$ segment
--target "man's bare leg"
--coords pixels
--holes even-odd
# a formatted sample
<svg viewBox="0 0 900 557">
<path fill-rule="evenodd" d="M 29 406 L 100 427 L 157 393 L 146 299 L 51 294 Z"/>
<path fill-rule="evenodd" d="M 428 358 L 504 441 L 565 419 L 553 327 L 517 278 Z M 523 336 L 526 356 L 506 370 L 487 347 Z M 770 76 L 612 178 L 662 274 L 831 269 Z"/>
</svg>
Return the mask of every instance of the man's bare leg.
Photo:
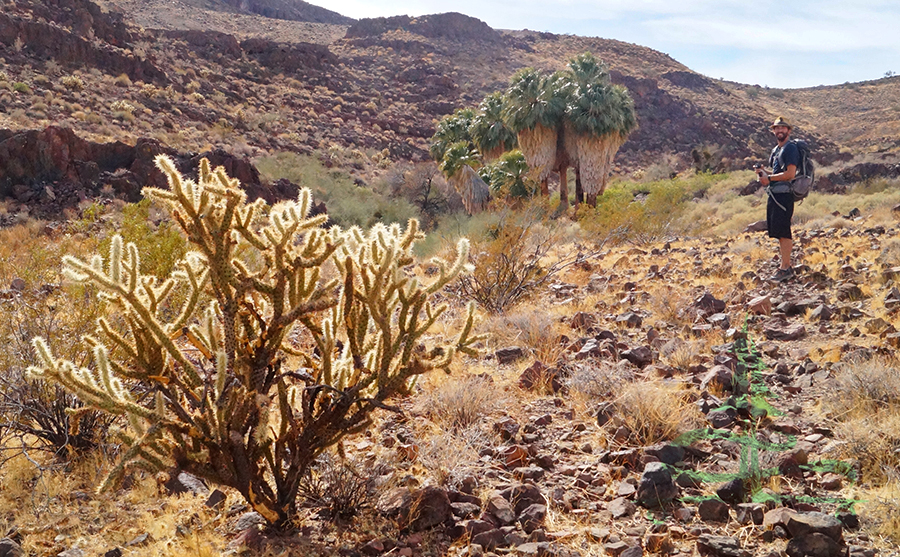
<svg viewBox="0 0 900 557">
<path fill-rule="evenodd" d="M 781 262 L 780 269 L 787 269 L 791 267 L 792 238 L 779 238 L 779 243 Z"/>
</svg>

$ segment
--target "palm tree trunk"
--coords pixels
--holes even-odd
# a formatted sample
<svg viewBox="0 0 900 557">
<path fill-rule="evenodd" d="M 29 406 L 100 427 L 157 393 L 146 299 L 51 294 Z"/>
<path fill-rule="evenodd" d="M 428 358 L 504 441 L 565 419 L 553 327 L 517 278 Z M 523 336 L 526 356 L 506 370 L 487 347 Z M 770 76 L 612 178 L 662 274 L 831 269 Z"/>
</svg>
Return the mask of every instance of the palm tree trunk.
<svg viewBox="0 0 900 557">
<path fill-rule="evenodd" d="M 451 184 L 461 196 L 465 209 L 468 215 L 473 215 L 485 209 L 487 204 L 490 199 L 490 191 L 487 185 L 469 165 L 463 165 L 455 174 L 448 179 Z"/>
<path fill-rule="evenodd" d="M 584 193 L 581 178 L 581 174 L 578 166 L 575 166 L 575 202 L 576 206 L 585 202 Z"/>
<path fill-rule="evenodd" d="M 560 183 L 559 187 L 560 197 L 560 203 L 557 212 L 561 213 L 568 210 L 569 206 L 569 199 L 567 177 L 567 166 L 561 165 L 558 170 Z"/>
<path fill-rule="evenodd" d="M 549 195 L 547 181 L 556 157 L 557 145 L 557 131 L 546 127 L 538 123 L 534 128 L 522 131 L 518 133 L 519 146 L 530 168 L 529 175 L 535 181 L 541 183 L 541 194 Z"/>
<path fill-rule="evenodd" d="M 623 142 L 624 138 L 618 134 L 609 134 L 601 137 L 586 135 L 580 135 L 576 137 L 579 166 L 586 202 L 592 206 L 596 206 L 596 199 L 606 188 L 612 163 L 616 153 Z"/>
</svg>

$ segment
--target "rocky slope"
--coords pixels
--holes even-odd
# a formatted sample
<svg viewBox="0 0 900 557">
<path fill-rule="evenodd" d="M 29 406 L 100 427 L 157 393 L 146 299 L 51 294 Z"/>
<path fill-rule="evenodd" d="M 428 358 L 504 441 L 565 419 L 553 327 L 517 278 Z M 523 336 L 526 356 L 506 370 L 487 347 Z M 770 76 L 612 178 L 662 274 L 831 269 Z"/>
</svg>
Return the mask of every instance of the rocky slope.
<svg viewBox="0 0 900 557">
<path fill-rule="evenodd" d="M 713 153 L 713 168 L 740 168 L 765 155 L 771 142 L 767 126 L 776 110 L 791 115 L 789 106 L 773 105 L 767 97 L 696 74 L 662 53 L 618 41 L 530 32 L 500 32 L 460 13 L 367 20 L 347 25 L 286 21 L 251 15 L 239 16 L 209 4 L 172 3 L 172 7 L 105 4 L 106 12 L 87 0 L 61 0 L 49 3 L 18 0 L 0 15 L 0 55 L 5 61 L 0 98 L 0 128 L 39 129 L 56 122 L 88 137 L 134 142 L 145 129 L 170 146 L 230 148 L 243 142 L 255 152 L 359 149 L 369 154 L 386 149 L 393 160 L 425 160 L 434 120 L 461 106 L 476 104 L 487 92 L 503 88 L 512 73 L 526 65 L 555 71 L 574 55 L 589 49 L 609 63 L 614 81 L 628 87 L 636 103 L 640 126 L 623 147 L 617 160 L 619 172 L 643 168 L 670 158 L 672 167 L 690 166 L 693 152 Z M 821 127 L 819 117 L 798 117 L 798 134 L 812 140 L 818 161 L 826 166 L 852 157 L 852 151 L 867 147 L 846 136 L 836 137 Z M 111 107 L 118 100 L 129 104 L 128 115 Z M 261 2 L 258 11 L 281 9 Z M 885 91 L 895 83 L 871 85 Z M 127 22 L 142 21 L 143 30 Z M 157 19 L 143 20 L 142 12 Z"/>
</svg>

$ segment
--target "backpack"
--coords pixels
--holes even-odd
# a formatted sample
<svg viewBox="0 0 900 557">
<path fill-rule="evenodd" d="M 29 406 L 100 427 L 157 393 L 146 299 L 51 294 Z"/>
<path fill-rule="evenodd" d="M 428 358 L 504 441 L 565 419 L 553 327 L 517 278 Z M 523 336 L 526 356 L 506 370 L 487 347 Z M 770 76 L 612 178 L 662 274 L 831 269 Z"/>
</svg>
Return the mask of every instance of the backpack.
<svg viewBox="0 0 900 557">
<path fill-rule="evenodd" d="M 800 164 L 796 171 L 797 175 L 791 183 L 791 189 L 795 202 L 801 201 L 807 197 L 815 182 L 815 169 L 812 161 L 810 157 L 810 148 L 808 144 L 805 140 L 797 139 L 793 139 L 792 142 L 797 146 L 800 158 Z"/>
</svg>

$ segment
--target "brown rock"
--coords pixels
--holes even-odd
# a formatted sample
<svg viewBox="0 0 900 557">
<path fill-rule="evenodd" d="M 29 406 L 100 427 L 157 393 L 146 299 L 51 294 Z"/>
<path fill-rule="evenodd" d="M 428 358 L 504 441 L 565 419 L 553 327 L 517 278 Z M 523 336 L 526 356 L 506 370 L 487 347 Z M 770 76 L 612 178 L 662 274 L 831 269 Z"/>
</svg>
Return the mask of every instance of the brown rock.
<svg viewBox="0 0 900 557">
<path fill-rule="evenodd" d="M 820 533 L 812 533 L 801 536 L 796 536 L 788 542 L 785 552 L 789 557 L 843 557 L 846 553 L 846 549 L 841 543 L 837 542 L 828 536 Z"/>
<path fill-rule="evenodd" d="M 635 504 L 628 500 L 622 497 L 620 497 L 613 500 L 607 505 L 607 509 L 615 519 L 633 515 L 636 509 Z"/>
<path fill-rule="evenodd" d="M 770 315 L 772 311 L 772 304 L 770 296 L 759 296 L 749 301 L 747 305 L 749 311 L 754 314 L 761 315 Z"/>
<path fill-rule="evenodd" d="M 741 548 L 740 542 L 736 538 L 721 536 L 715 536 L 704 534 L 699 537 L 696 543 L 697 552 L 702 556 L 717 557 L 750 557 L 750 552 Z"/>
<path fill-rule="evenodd" d="M 587 330 L 597 325 L 597 317 L 593 314 L 585 312 L 578 312 L 571 318 L 570 325 L 573 329 L 582 330 Z"/>
<path fill-rule="evenodd" d="M 812 533 L 819 533 L 827 536 L 836 542 L 843 543 L 842 532 L 843 526 L 839 520 L 833 516 L 819 512 L 808 512 L 810 513 L 796 514 L 787 517 L 786 525 L 788 530 L 793 537 L 802 537 Z"/>
<path fill-rule="evenodd" d="M 711 498 L 702 501 L 698 507 L 698 511 L 700 519 L 705 522 L 727 522 L 729 519 L 729 508 L 727 504 L 717 499 Z"/>
<path fill-rule="evenodd" d="M 513 445 L 504 447 L 498 451 L 498 455 L 501 459 L 507 468 L 512 469 L 523 467 L 528 464 L 529 454 L 526 448 L 520 445 Z"/>
<path fill-rule="evenodd" d="M 786 529 L 789 518 L 798 513 L 792 509 L 785 507 L 778 507 L 765 513 L 763 523 L 764 528 L 768 530 L 772 529 L 776 526 L 782 526 Z"/>
<path fill-rule="evenodd" d="M 494 494 L 488 501 L 485 508 L 485 512 L 490 514 L 498 520 L 500 524 L 505 525 L 515 524 L 516 516 L 511 503 L 498 494 Z"/>
</svg>

